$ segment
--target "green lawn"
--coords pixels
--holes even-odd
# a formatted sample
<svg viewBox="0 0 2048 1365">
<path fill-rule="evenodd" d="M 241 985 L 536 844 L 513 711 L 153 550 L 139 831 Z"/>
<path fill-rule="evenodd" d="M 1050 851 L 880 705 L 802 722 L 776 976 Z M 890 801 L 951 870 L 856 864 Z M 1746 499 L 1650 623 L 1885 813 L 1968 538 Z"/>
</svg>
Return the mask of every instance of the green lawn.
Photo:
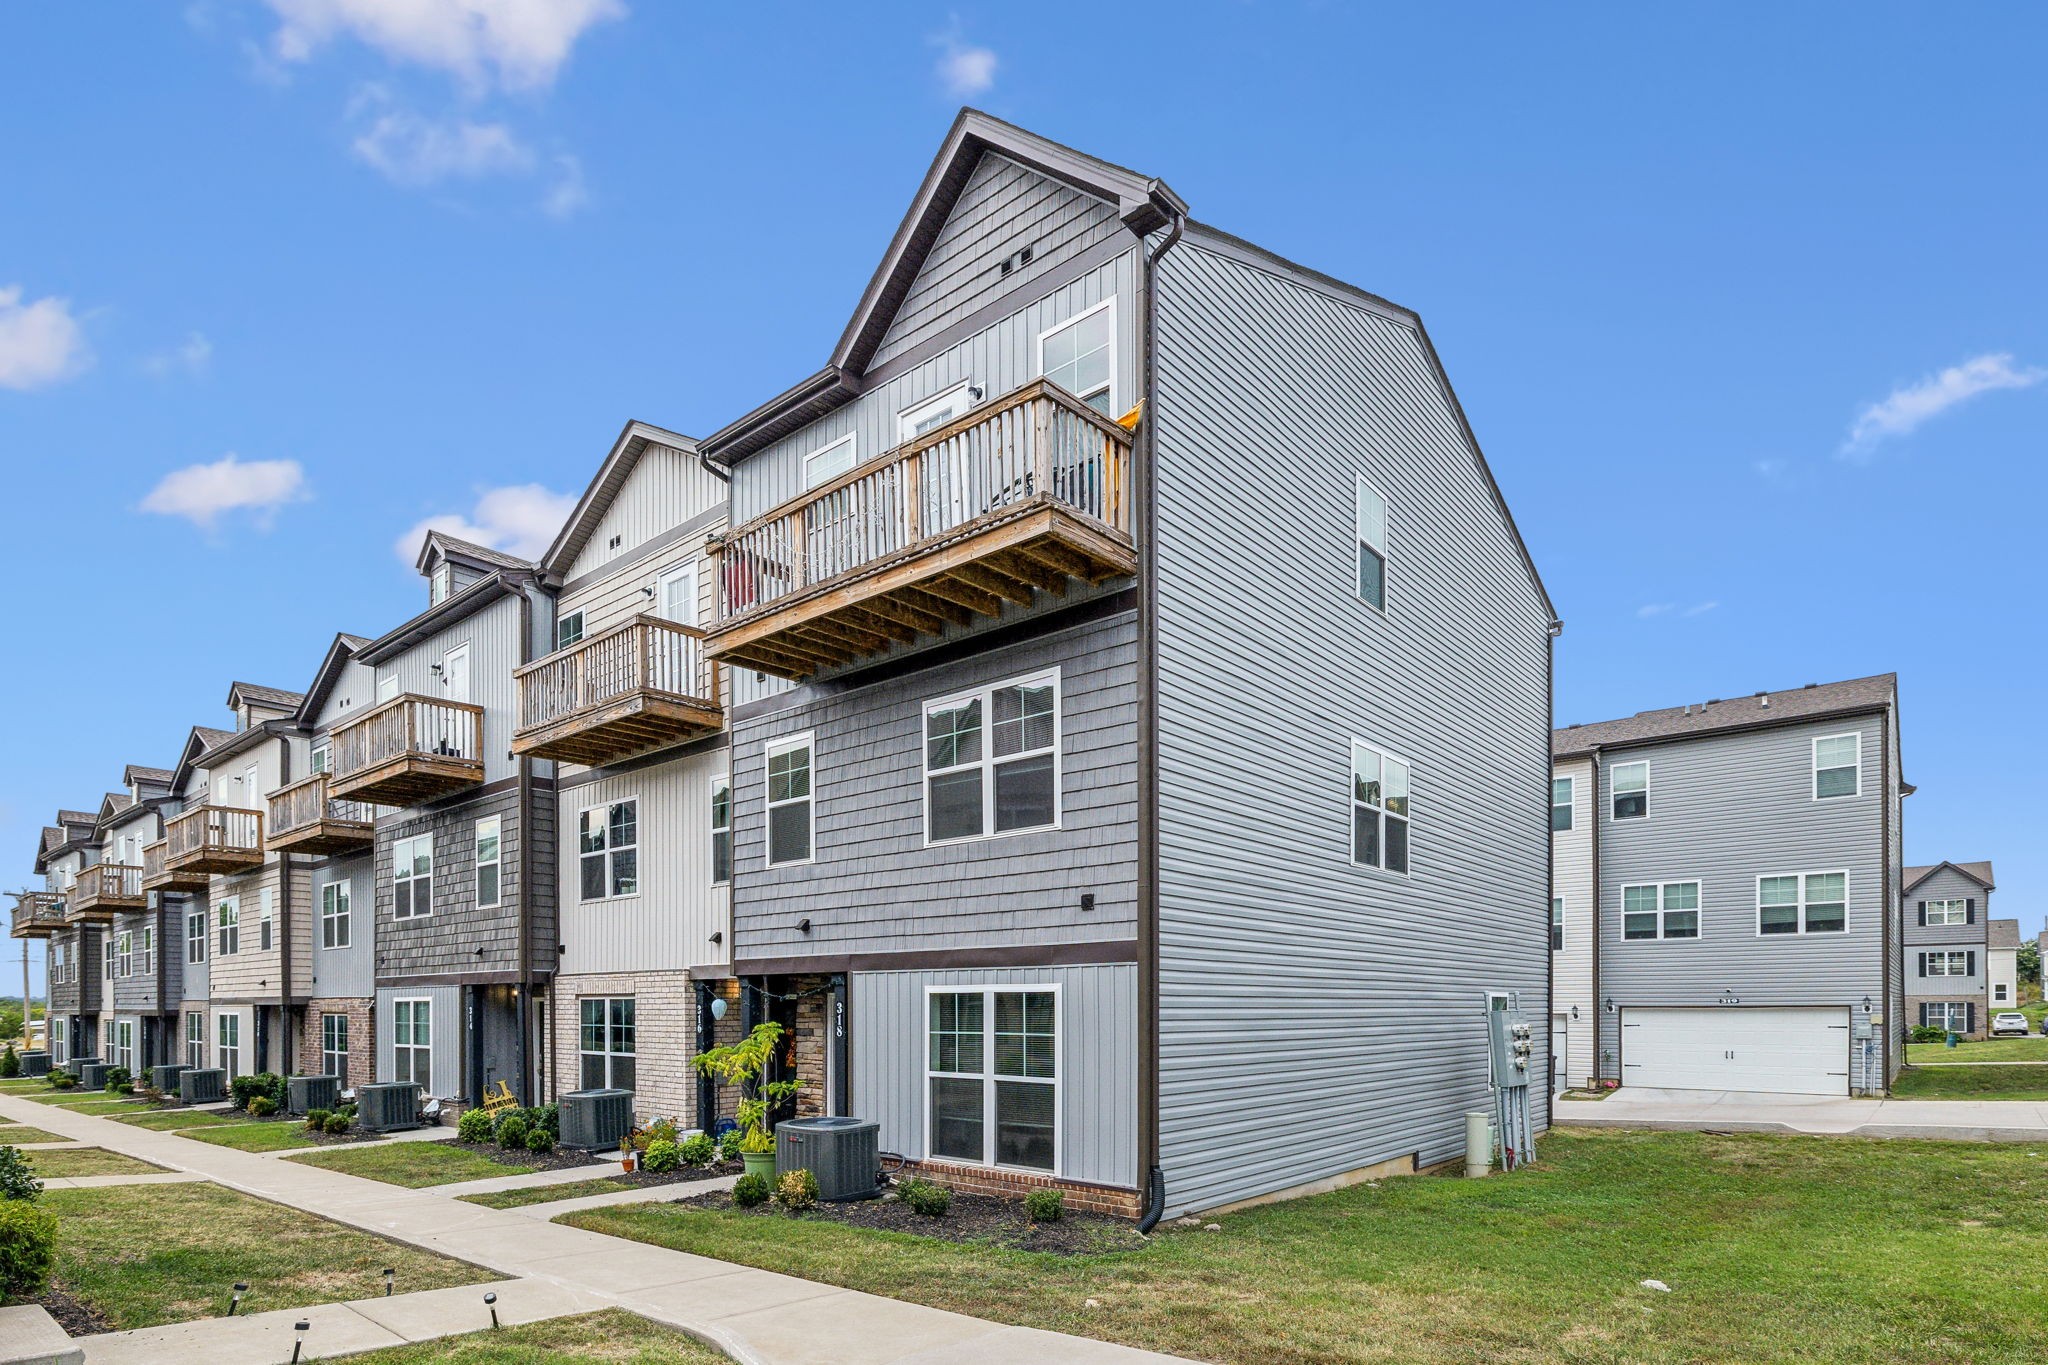
<svg viewBox="0 0 2048 1365">
<path fill-rule="evenodd" d="M 528 1173 L 535 1167 L 503 1164 L 489 1159 L 476 1150 L 447 1141 L 410 1141 L 355 1148 L 343 1148 L 289 1159 L 395 1185 L 413 1188 Z"/>
<path fill-rule="evenodd" d="M 495 1277 L 479 1269 L 208 1183 L 47 1191 L 40 1202 L 60 1217 L 56 1283 L 103 1311 L 118 1330 L 218 1316 L 227 1310 L 233 1282 L 252 1285 L 242 1310 L 253 1312 L 372 1297 L 383 1293 L 382 1268 L 395 1267 L 400 1293 L 482 1282 Z"/>
<path fill-rule="evenodd" d="M 62 1149 L 25 1154 L 39 1176 L 46 1179 L 85 1176 L 147 1174 L 161 1174 L 166 1168 L 119 1153 L 96 1147 Z"/>
<path fill-rule="evenodd" d="M 153 1108 L 145 1102 L 106 1096 L 94 1091 L 92 1097 L 79 1099 L 58 1106 L 70 1112 L 97 1115 L 112 1115 L 148 1111 Z"/>
<path fill-rule="evenodd" d="M 600 1177 L 591 1180 L 459 1196 L 460 1200 L 494 1208 L 505 1209 L 636 1189 L 645 1187 L 608 1177 Z M 673 1198 L 687 1192 L 687 1187 L 679 1186 L 663 1198 Z"/>
<path fill-rule="evenodd" d="M 0 1121 L 0 1144 L 11 1145 L 67 1141 L 62 1135 L 25 1125 Z"/>
<path fill-rule="evenodd" d="M 318 1146 L 317 1142 L 305 1132 L 302 1123 L 295 1121 L 254 1122 L 245 1120 L 218 1125 L 189 1125 L 173 1130 L 182 1137 L 251 1152 L 267 1152 Z"/>
<path fill-rule="evenodd" d="M 1956 1067 L 1908 1067 L 1903 1069 L 1893 1083 L 1892 1092 L 1895 1097 L 1905 1099 L 2005 1100 L 2036 1101 L 2048 1100 L 2048 1067 L 1987 1065 Z"/>
<path fill-rule="evenodd" d="M 350 1357 L 351 1365 L 631 1365 L 711 1365 L 728 1360 L 687 1335 L 622 1310 L 608 1311 L 380 1350 Z"/>
<path fill-rule="evenodd" d="M 1700 1361 L 2037 1362 L 2048 1325 L 2048 1265 L 2014 1252 L 2048 1233 L 2040 1160 L 2004 1145 L 1585 1130 L 1547 1134 L 1538 1167 L 1510 1176 L 1405 1178 L 1224 1216 L 1221 1232 L 1169 1229 L 1141 1252 L 1068 1258 L 867 1232 L 816 1221 L 640 1204 L 563 1215 L 559 1222 L 990 1318 L 1224 1362 L 1596 1362 L 1661 1365 Z M 1668 1295 L 1639 1287 L 1649 1277 L 1670 1285 Z M 1957 1270 L 1994 1263 L 1996 1275 Z"/>
<path fill-rule="evenodd" d="M 228 1126 L 242 1121 L 239 1116 L 231 1117 L 212 1112 L 188 1109 L 166 1109 L 120 1116 L 118 1121 L 137 1127 L 161 1131 L 198 1127 Z"/>
<path fill-rule="evenodd" d="M 2048 1062 L 2048 1037 L 2031 1036 L 2024 1038 L 2012 1037 L 1960 1042 L 1953 1050 L 1940 1043 L 1907 1045 L 1907 1062 L 1914 1065 L 1950 1062 Z"/>
</svg>

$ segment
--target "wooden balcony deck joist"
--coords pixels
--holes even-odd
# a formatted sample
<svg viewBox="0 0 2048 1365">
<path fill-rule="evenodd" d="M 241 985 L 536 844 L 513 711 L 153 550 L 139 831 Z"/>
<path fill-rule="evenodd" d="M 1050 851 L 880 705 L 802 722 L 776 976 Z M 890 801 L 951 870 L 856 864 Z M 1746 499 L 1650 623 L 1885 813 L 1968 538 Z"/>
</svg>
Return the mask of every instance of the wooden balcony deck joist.
<svg viewBox="0 0 2048 1365">
<path fill-rule="evenodd" d="M 723 725 L 721 668 L 705 656 L 702 629 L 642 614 L 515 670 L 520 700 L 519 721 L 512 747 L 515 754 L 597 766 L 717 732 Z"/>
<path fill-rule="evenodd" d="M 46 939 L 64 927 L 66 921 L 63 899 L 58 893 L 44 891 L 25 893 L 18 898 L 12 914 L 11 937 Z"/>
<path fill-rule="evenodd" d="M 265 845 L 268 851 L 313 854 L 334 854 L 366 849 L 374 845 L 374 808 L 366 803 L 335 798 L 329 793 L 329 774 L 318 772 L 273 792 L 268 799 L 268 832 Z"/>
<path fill-rule="evenodd" d="M 396 807 L 416 805 L 477 786 L 484 781 L 483 710 L 476 704 L 404 693 L 379 704 L 331 733 L 330 744 L 334 767 L 328 776 L 329 797 Z"/>
<path fill-rule="evenodd" d="M 110 922 L 117 913 L 147 908 L 147 896 L 141 884 L 142 867 L 102 863 L 81 870 L 66 898 L 66 921 L 70 923 L 95 922 Z"/>
<path fill-rule="evenodd" d="M 262 811 L 206 804 L 172 817 L 166 826 L 164 866 L 167 872 L 212 875 L 231 875 L 261 867 L 264 859 Z"/>
<path fill-rule="evenodd" d="M 479 785 L 483 779 L 483 760 L 424 753 L 401 754 L 336 780 L 335 790 L 352 798 L 385 806 L 403 807 L 421 804 Z"/>
<path fill-rule="evenodd" d="M 692 699 L 674 698 L 643 690 L 597 709 L 516 735 L 512 747 L 516 754 L 593 766 L 615 762 L 652 749 L 677 744 L 718 732 L 724 725 L 723 708 Z"/>
<path fill-rule="evenodd" d="M 167 865 L 168 840 L 161 840 L 143 847 L 143 870 L 141 885 L 145 891 L 159 891 L 178 892 L 208 890 L 210 883 L 209 876 L 205 873 L 181 868 L 173 869 Z"/>
</svg>

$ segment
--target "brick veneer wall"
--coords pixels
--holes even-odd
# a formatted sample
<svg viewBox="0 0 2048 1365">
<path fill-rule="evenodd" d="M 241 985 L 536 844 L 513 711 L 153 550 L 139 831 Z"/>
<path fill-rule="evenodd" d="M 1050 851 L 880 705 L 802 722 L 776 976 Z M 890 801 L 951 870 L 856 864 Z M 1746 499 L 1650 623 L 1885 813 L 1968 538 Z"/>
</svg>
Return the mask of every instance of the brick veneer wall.
<svg viewBox="0 0 2048 1365">
<path fill-rule="evenodd" d="M 1908 1031 L 1920 1025 L 1921 1016 L 1920 1005 L 1924 1003 L 1949 1003 L 1975 1005 L 1975 1029 L 1966 1033 L 1959 1033 L 1957 1037 L 1974 1040 L 1988 1038 L 1989 1018 L 1994 1011 L 1987 1006 L 1985 993 L 1950 996 L 1930 995 L 1910 995 L 1906 998 L 1905 1021 Z"/>
<path fill-rule="evenodd" d="M 1072 1181 L 1012 1171 L 959 1165 L 933 1160 L 905 1163 L 903 1175 L 914 1174 L 962 1192 L 1020 1200 L 1032 1189 L 1057 1188 L 1063 1192 L 1067 1206 L 1090 1212 L 1135 1219 L 1142 1209 L 1139 1191 Z"/>
<path fill-rule="evenodd" d="M 557 977 L 552 994 L 554 1012 L 552 1065 L 557 1094 L 581 1088 L 580 1001 L 587 997 L 633 997 L 635 1001 L 635 1109 L 637 1117 L 674 1117 L 687 1129 L 697 1122 L 697 1077 L 691 1062 L 696 1053 L 696 986 L 686 971 L 595 974 Z M 714 1026 L 715 1042 L 722 1045 L 740 1038 L 740 1013 L 736 982 L 724 982 L 728 1000 L 727 1015 Z M 720 1115 L 731 1116 L 739 1096 L 730 1087 L 718 1087 Z"/>
<path fill-rule="evenodd" d="M 294 1057 L 299 1074 L 308 1074 L 319 1065 L 322 1054 L 322 1014 L 342 1014 L 348 1018 L 348 1074 L 341 1079 L 342 1088 L 360 1087 L 375 1081 L 374 998 L 370 996 L 311 1000 L 306 1003 Z"/>
<path fill-rule="evenodd" d="M 802 1118 L 821 1117 L 827 1112 L 827 1051 L 831 998 L 829 992 L 818 989 L 828 984 L 829 978 L 813 976 L 791 978 L 788 990 L 799 995 L 796 1005 L 795 1038 L 795 1073 L 802 1086 L 796 1098 L 797 1117 Z"/>
</svg>

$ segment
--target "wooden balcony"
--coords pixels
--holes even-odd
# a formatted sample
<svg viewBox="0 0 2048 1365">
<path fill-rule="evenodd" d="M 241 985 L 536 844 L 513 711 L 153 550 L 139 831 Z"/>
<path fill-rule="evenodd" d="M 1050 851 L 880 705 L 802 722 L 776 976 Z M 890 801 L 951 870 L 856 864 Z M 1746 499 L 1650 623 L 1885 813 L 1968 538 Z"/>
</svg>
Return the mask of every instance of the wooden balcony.
<svg viewBox="0 0 2048 1365">
<path fill-rule="evenodd" d="M 80 870 L 66 898 L 66 921 L 72 923 L 95 921 L 109 922 L 120 912 L 147 908 L 141 866 L 101 863 Z"/>
<path fill-rule="evenodd" d="M 705 657 L 702 629 L 642 615 L 515 670 L 519 693 L 519 722 L 512 744 L 514 753 L 590 765 L 609 763 L 654 748 L 717 732 L 723 726 L 719 665 Z"/>
<path fill-rule="evenodd" d="M 333 854 L 370 848 L 374 841 L 374 807 L 368 803 L 332 797 L 329 792 L 329 774 L 316 773 L 272 792 L 268 799 L 266 848 L 270 851 L 315 854 Z"/>
<path fill-rule="evenodd" d="M 1075 579 L 1094 584 L 1136 572 L 1130 480 L 1131 433 L 1050 382 L 1039 380 L 890 451 L 732 531 L 718 543 L 719 621 L 706 635 L 710 658 L 796 680 L 1001 612 L 1007 602 L 1029 606 L 1042 591 L 1062 596 Z"/>
<path fill-rule="evenodd" d="M 476 786 L 484 780 L 483 739 L 483 709 L 478 705 L 405 693 L 379 704 L 330 733 L 332 764 L 328 794 L 381 805 L 401 807 L 415 805 Z"/>
<path fill-rule="evenodd" d="M 166 838 L 144 846 L 142 850 L 143 868 L 141 883 L 144 891 L 206 891 L 209 886 L 209 879 L 206 873 L 189 870 L 169 868 L 167 864 L 169 842 Z"/>
<path fill-rule="evenodd" d="M 259 811 L 215 805 L 201 805 L 169 819 L 166 828 L 165 868 L 169 871 L 191 874 L 235 874 L 260 867 L 263 861 L 263 815 Z"/>
<path fill-rule="evenodd" d="M 67 923 L 64 899 L 61 893 L 41 891 L 21 893 L 13 910 L 11 936 L 17 938 L 48 938 Z"/>
</svg>

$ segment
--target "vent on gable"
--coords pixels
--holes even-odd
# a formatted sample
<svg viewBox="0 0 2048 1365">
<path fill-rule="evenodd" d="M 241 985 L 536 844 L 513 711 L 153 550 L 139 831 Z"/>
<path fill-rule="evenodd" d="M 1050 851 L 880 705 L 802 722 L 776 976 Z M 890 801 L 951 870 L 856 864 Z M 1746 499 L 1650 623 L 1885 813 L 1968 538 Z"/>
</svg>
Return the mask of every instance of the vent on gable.
<svg viewBox="0 0 2048 1365">
<path fill-rule="evenodd" d="M 621 534 L 616 534 L 610 537 L 607 547 L 609 551 L 616 551 L 621 548 L 623 538 Z"/>
<path fill-rule="evenodd" d="M 999 273 L 1003 276 L 1008 276 L 1018 269 L 1031 263 L 1035 254 L 1035 246 L 1027 245 L 1002 260 L 999 264 Z"/>
</svg>

